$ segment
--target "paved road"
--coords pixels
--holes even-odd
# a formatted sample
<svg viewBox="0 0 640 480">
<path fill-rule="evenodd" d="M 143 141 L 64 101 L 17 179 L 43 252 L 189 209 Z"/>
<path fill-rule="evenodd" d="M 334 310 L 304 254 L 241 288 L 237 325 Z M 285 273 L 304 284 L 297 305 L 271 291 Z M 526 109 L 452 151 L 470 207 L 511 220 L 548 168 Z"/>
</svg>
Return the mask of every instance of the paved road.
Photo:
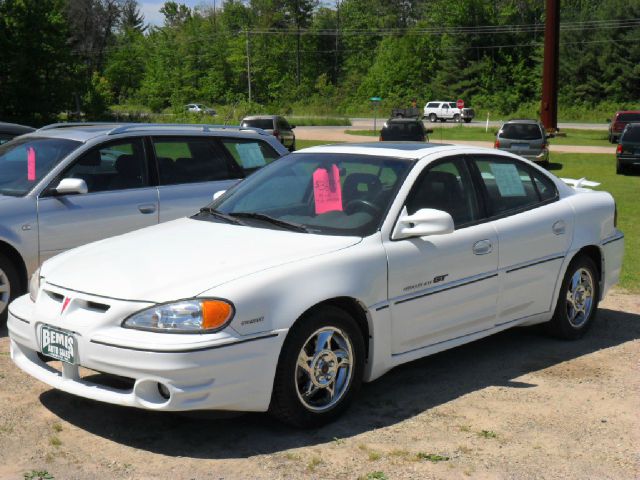
<svg viewBox="0 0 640 480">
<path fill-rule="evenodd" d="M 338 142 L 345 142 L 352 143 L 377 141 L 377 137 L 347 134 L 344 130 L 357 130 L 366 129 L 366 126 L 357 123 L 357 118 L 354 126 L 348 127 L 325 126 L 321 127 L 297 127 L 295 131 L 297 139 L 303 140 L 326 141 L 327 143 Z M 550 152 L 569 153 L 586 153 L 615 154 L 615 146 L 588 146 L 554 145 L 550 145 Z M 492 148 L 493 142 L 475 141 L 442 141 L 432 137 L 430 140 L 433 143 L 441 143 L 445 144 L 452 143 L 463 145 L 468 145 Z M 372 123 L 369 128 L 373 127 Z"/>
</svg>

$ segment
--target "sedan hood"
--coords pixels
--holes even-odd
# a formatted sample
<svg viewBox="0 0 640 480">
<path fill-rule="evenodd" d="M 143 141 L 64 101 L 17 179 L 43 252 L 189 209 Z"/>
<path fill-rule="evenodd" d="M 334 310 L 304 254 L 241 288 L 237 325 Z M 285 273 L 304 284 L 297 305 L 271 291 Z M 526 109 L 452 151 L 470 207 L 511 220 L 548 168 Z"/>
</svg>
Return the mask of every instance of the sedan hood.
<svg viewBox="0 0 640 480">
<path fill-rule="evenodd" d="M 41 272 L 47 283 L 78 291 L 112 298 L 161 302 L 192 297 L 219 285 L 247 275 L 288 263 L 346 248 L 359 242 L 359 237 L 325 236 L 262 228 L 256 228 L 184 218 L 97 242 L 65 252 L 44 263 Z"/>
</svg>

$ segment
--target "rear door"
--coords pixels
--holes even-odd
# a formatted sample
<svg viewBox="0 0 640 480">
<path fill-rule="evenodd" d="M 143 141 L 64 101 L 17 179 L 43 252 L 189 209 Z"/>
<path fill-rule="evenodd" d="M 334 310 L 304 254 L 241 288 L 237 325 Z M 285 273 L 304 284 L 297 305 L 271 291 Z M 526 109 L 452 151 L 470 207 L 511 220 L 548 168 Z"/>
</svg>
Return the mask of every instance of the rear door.
<svg viewBox="0 0 640 480">
<path fill-rule="evenodd" d="M 139 138 L 130 138 L 106 143 L 89 150 L 69 166 L 38 198 L 38 226 L 41 261 L 70 248 L 158 223 L 158 195 L 156 187 L 150 183 L 149 169 L 143 141 Z M 82 178 L 87 183 L 88 193 L 56 196 L 50 191 L 63 178 Z"/>
<path fill-rule="evenodd" d="M 549 311 L 560 268 L 571 242 L 574 223 L 572 209 L 566 201 L 560 200 L 554 184 L 545 174 L 517 159 L 488 155 L 470 156 L 492 220 L 492 223 L 498 235 L 500 250 L 498 269 L 500 273 L 501 292 L 498 313 L 498 324 L 503 324 L 537 314 Z"/>
</svg>

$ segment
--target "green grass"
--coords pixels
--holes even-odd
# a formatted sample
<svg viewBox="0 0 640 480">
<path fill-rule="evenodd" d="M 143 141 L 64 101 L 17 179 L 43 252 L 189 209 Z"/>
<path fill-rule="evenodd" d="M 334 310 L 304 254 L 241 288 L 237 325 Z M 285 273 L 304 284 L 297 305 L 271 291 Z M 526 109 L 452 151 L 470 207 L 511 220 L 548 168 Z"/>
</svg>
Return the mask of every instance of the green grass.
<svg viewBox="0 0 640 480">
<path fill-rule="evenodd" d="M 470 141 L 480 141 L 493 142 L 495 138 L 496 127 L 490 127 L 486 133 L 484 127 L 468 127 L 460 125 L 453 127 L 445 127 L 427 124 L 427 128 L 433 129 L 433 133 L 429 134 L 430 139 L 441 141 L 453 141 L 457 140 Z M 550 140 L 550 144 L 565 145 L 592 146 L 612 146 L 608 141 L 607 131 L 599 130 L 571 129 L 565 129 L 561 132 L 567 136 L 559 136 Z M 375 132 L 371 130 L 346 130 L 345 133 L 355 135 L 378 136 L 380 132 Z"/>
<path fill-rule="evenodd" d="M 592 154 L 573 154 L 551 153 L 551 172 L 560 177 L 577 178 L 586 177 L 591 180 L 602 183 L 596 190 L 605 190 L 612 194 L 616 201 L 618 212 L 618 227 L 625 235 L 625 251 L 620 286 L 628 291 L 636 293 L 640 292 L 640 223 L 638 219 L 638 203 L 640 199 L 640 175 L 616 175 L 615 170 L 615 159 L 614 155 Z"/>
</svg>

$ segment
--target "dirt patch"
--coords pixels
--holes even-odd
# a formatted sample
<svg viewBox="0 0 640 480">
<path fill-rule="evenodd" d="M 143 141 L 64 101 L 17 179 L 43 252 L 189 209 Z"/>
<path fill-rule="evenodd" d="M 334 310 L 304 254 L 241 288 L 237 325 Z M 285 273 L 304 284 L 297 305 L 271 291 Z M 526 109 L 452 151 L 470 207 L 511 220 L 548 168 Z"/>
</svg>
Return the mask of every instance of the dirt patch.
<svg viewBox="0 0 640 480">
<path fill-rule="evenodd" d="M 321 429 L 301 432 L 282 426 L 264 415 L 252 414 L 223 419 L 146 412 L 87 401 L 51 389 L 18 370 L 9 359 L 6 330 L 0 336 L 0 478 L 21 478 L 24 472 L 47 470 L 56 479 L 134 478 L 211 479 L 385 478 L 392 479 L 469 478 L 595 478 L 632 479 L 640 476 L 640 295 L 611 294 L 602 305 L 595 325 L 584 339 L 572 343 L 547 338 L 534 329 L 516 329 L 400 367 L 364 387 L 355 404 L 340 421 Z"/>
</svg>

